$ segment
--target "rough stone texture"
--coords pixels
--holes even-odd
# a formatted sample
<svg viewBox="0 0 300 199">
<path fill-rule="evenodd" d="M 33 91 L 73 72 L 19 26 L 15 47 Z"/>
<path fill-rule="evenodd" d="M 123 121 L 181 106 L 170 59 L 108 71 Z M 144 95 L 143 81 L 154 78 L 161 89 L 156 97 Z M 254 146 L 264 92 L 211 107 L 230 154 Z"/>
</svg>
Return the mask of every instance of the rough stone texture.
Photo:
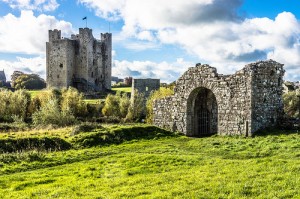
<svg viewBox="0 0 300 199">
<path fill-rule="evenodd" d="M 155 125 L 175 131 L 179 131 L 189 136 L 202 136 L 217 133 L 221 135 L 239 135 L 250 136 L 257 130 L 276 125 L 277 121 L 282 115 L 283 111 L 282 92 L 283 75 L 284 75 L 283 65 L 272 60 L 267 61 L 262 61 L 246 65 L 242 70 L 238 71 L 233 75 L 222 75 L 217 73 L 216 69 L 207 65 L 198 64 L 194 67 L 188 69 L 176 82 L 174 90 L 175 95 L 154 101 L 154 117 L 153 121 Z"/>
<path fill-rule="evenodd" d="M 132 83 L 132 87 L 131 96 L 134 96 L 135 91 L 138 91 L 140 93 L 144 93 L 146 99 L 147 98 L 148 98 L 152 91 L 158 90 L 160 87 L 160 79 L 133 79 Z"/>
<path fill-rule="evenodd" d="M 2 71 L 0 71 L 0 82 L 6 83 L 6 76 L 4 70 Z"/>
<path fill-rule="evenodd" d="M 92 34 L 92 29 L 86 28 L 79 28 L 79 34 L 75 35 L 71 35 L 70 39 L 61 37 L 61 30 L 49 30 L 49 42 L 46 43 L 46 67 L 47 87 L 53 87 L 60 88 L 72 86 L 84 92 L 95 91 L 102 91 L 106 89 L 111 89 L 111 61 L 112 41 L 112 37 L 111 33 L 101 34 L 101 40 L 95 39 Z"/>
</svg>

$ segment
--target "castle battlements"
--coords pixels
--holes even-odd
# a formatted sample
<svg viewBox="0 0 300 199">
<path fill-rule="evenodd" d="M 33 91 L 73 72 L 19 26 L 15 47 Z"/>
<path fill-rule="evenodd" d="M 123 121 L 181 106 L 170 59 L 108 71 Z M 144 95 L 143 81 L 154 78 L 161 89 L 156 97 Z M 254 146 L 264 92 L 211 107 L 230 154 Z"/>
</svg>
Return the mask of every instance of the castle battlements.
<svg viewBox="0 0 300 199">
<path fill-rule="evenodd" d="M 53 29 L 55 30 L 49 30 L 49 42 L 46 43 L 46 54 L 47 66 L 46 70 L 47 74 L 47 86 L 59 88 L 72 86 L 84 92 L 93 91 L 102 91 L 111 88 L 111 62 L 112 40 L 112 33 L 101 33 L 100 40 L 95 38 L 92 33 L 92 29 L 86 28 L 79 28 L 79 34 L 72 34 L 70 38 L 61 38 L 61 30 Z"/>
</svg>

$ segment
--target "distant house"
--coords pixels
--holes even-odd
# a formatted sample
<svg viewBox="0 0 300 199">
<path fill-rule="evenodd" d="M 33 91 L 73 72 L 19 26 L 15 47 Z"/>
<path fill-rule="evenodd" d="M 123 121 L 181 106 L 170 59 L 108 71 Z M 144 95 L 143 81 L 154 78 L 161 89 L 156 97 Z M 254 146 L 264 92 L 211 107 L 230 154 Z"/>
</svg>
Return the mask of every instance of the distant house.
<svg viewBox="0 0 300 199">
<path fill-rule="evenodd" d="M 6 78 L 4 70 L 2 71 L 0 71 L 0 82 L 5 83 L 6 83 Z"/>
</svg>

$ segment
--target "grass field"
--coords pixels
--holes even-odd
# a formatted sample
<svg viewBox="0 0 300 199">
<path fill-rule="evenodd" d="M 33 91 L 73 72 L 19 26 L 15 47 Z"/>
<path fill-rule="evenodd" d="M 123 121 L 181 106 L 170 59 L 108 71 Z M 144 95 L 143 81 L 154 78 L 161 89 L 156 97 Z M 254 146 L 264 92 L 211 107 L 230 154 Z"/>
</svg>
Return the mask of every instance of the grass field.
<svg viewBox="0 0 300 199">
<path fill-rule="evenodd" d="M 122 87 L 120 88 L 112 88 L 113 91 L 119 91 L 129 93 L 131 93 L 131 87 Z"/>
<path fill-rule="evenodd" d="M 234 137 L 222 137 L 216 136 L 205 138 L 192 138 L 176 135 L 158 138 L 154 137 L 145 139 L 134 139 L 117 144 L 111 144 L 88 148 L 74 149 L 65 151 L 49 152 L 31 151 L 25 152 L 0 154 L 0 198 L 300 198 L 300 133 L 285 134 L 280 132 L 275 135 L 263 135 L 252 138 Z M 71 129 L 66 129 L 42 131 L 30 136 L 59 136 L 68 140 L 73 138 L 69 136 Z M 20 131 L 13 136 L 20 138 L 34 132 L 20 134 Z M 117 135 L 115 130 L 110 132 L 120 138 L 120 135 L 125 136 L 124 131 Z M 2 135 L 2 139 L 7 138 L 7 133 Z M 79 134 L 92 134 L 83 132 Z M 57 133 L 61 131 L 61 136 Z"/>
</svg>

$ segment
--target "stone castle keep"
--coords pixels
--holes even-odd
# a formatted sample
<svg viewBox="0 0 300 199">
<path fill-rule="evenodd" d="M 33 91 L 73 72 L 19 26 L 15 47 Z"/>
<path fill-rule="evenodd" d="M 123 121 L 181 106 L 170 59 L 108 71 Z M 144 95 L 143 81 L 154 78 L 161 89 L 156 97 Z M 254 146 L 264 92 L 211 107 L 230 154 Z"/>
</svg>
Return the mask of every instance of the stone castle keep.
<svg viewBox="0 0 300 199">
<path fill-rule="evenodd" d="M 112 37 L 111 33 L 101 34 L 101 40 L 98 40 L 93 37 L 92 29 L 86 28 L 79 28 L 79 34 L 75 35 L 71 35 L 71 38 L 61 38 L 61 30 L 49 30 L 49 42 L 46 43 L 46 71 L 47 87 L 53 87 L 60 88 L 72 86 L 83 92 L 103 91 L 107 89 L 111 89 L 111 74 L 112 58 L 111 54 L 112 50 Z"/>
<path fill-rule="evenodd" d="M 247 65 L 241 70 L 232 75 L 222 75 L 217 73 L 216 69 L 207 65 L 198 64 L 187 71 L 175 82 L 174 95 L 154 101 L 154 116 L 153 121 L 155 125 L 175 131 L 179 131 L 189 136 L 199 137 L 217 133 L 221 135 L 239 135 L 250 136 L 258 130 L 276 125 L 283 112 L 282 91 L 283 76 L 284 74 L 283 65 L 272 60 L 267 61 L 261 61 Z"/>
</svg>

